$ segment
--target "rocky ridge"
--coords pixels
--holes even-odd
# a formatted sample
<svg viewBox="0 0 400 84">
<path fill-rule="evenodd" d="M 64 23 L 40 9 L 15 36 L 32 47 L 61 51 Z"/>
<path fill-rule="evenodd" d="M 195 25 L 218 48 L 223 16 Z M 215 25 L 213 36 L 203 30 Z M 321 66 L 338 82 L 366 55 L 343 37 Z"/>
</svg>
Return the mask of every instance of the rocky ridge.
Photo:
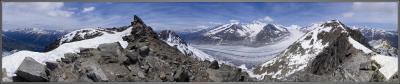
<svg viewBox="0 0 400 84">
<path fill-rule="evenodd" d="M 381 68 L 381 64 L 378 64 L 376 60 L 372 60 L 371 58 L 378 54 L 370 50 L 371 47 L 368 45 L 366 40 L 360 32 L 356 30 L 353 30 L 346 26 L 342 23 L 336 20 L 331 20 L 333 21 L 328 21 L 318 26 L 309 32 L 293 44 L 279 55 L 273 59 L 265 63 L 254 70 L 254 73 L 259 75 L 259 78 L 263 78 L 265 82 L 266 81 L 386 81 L 383 75 L 378 69 Z M 394 78 L 385 78 L 387 79 L 392 79 Z"/>
<path fill-rule="evenodd" d="M 30 61 L 24 61 L 17 71 L 17 76 L 14 77 L 13 81 L 49 81 L 54 82 L 59 81 L 78 81 L 93 82 L 116 81 L 120 82 L 125 81 L 160 81 L 167 82 L 178 81 L 176 82 L 203 81 L 252 81 L 252 79 L 248 77 L 248 74 L 240 69 L 223 64 L 221 64 L 216 61 L 211 62 L 209 61 L 203 61 L 193 58 L 187 56 L 182 53 L 176 48 L 170 46 L 159 38 L 157 34 L 138 17 L 134 15 L 134 20 L 131 25 L 132 29 L 131 34 L 122 38 L 129 43 L 126 48 L 122 48 L 120 43 L 108 43 L 99 45 L 97 48 L 89 48 L 81 49 L 79 53 L 66 53 L 63 58 L 54 62 L 47 62 L 43 65 L 36 63 L 29 63 Z M 36 70 L 23 70 L 26 68 L 26 64 L 33 64 L 37 66 L 45 66 L 43 67 L 34 67 Z M 27 75 L 31 78 L 44 78 L 39 80 L 27 80 Z M 39 76 L 36 72 L 41 72 Z M 24 73 L 28 74 L 19 74 L 19 72 Z M 27 56 L 26 60 L 30 60 Z"/>
</svg>

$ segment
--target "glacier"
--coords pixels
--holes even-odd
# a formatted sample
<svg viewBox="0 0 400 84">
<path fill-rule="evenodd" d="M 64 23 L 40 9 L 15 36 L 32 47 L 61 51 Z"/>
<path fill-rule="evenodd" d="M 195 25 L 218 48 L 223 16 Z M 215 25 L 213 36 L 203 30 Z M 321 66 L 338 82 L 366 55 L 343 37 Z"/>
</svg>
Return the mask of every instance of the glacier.
<svg viewBox="0 0 400 84">
<path fill-rule="evenodd" d="M 244 66 L 248 69 L 250 69 L 257 65 L 258 65 L 267 61 L 274 57 L 283 51 L 294 42 L 302 36 L 304 35 L 304 32 L 301 32 L 299 29 L 293 28 L 288 30 L 290 33 L 290 35 L 284 38 L 285 40 L 264 46 L 258 47 L 251 47 L 239 45 L 235 46 L 217 45 L 205 45 L 193 44 L 192 46 L 212 56 L 217 59 L 230 63 L 236 66 L 241 66 L 239 67 L 244 68 Z"/>
</svg>

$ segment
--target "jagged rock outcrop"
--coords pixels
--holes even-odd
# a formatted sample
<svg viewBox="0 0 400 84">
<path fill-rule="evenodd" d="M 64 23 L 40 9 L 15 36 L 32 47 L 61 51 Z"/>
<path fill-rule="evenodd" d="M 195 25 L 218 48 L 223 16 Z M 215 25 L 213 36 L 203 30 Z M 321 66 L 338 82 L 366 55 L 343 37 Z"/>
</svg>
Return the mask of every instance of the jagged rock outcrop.
<svg viewBox="0 0 400 84">
<path fill-rule="evenodd" d="M 170 46 L 177 48 L 179 51 L 185 55 L 190 56 L 197 59 L 202 60 L 207 60 L 211 61 L 216 60 L 213 57 L 202 51 L 194 47 L 193 47 L 185 41 L 177 34 L 173 31 L 169 30 L 164 30 L 159 33 L 159 38 Z"/>
<path fill-rule="evenodd" d="M 81 49 L 79 53 L 66 53 L 63 58 L 55 62 L 46 62 L 46 69 L 48 80 L 52 82 L 61 81 L 74 81 L 97 82 L 102 82 L 106 81 L 113 82 L 138 81 L 159 82 L 187 82 L 191 81 L 195 82 L 217 81 L 253 81 L 253 79 L 249 78 L 248 74 L 237 68 L 223 64 L 216 64 L 222 66 L 217 69 L 208 68 L 211 66 L 211 62 L 207 61 L 202 61 L 185 55 L 175 48 L 170 46 L 159 38 L 157 34 L 138 17 L 134 15 L 134 20 L 131 25 L 132 29 L 131 34 L 122 38 L 129 43 L 126 48 L 122 48 L 118 42 L 114 43 L 108 43 L 99 45 L 97 48 L 89 48 Z M 18 77 L 22 75 L 17 75 Z"/>
</svg>

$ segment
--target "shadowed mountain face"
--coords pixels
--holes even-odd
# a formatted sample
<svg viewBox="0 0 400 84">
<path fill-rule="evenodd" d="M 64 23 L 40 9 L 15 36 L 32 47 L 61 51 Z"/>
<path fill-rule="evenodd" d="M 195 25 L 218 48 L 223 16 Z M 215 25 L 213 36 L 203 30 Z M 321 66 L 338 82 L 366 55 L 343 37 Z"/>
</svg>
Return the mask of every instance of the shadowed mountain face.
<svg viewBox="0 0 400 84">
<path fill-rule="evenodd" d="M 51 30 L 47 30 L 35 28 L 26 28 L 24 29 L 20 29 L 4 31 L 3 34 L 3 50 L 7 51 L 18 50 L 26 50 L 42 52 L 45 51 L 46 46 L 56 41 L 57 39 L 58 38 L 67 33 L 67 32 Z"/>
</svg>

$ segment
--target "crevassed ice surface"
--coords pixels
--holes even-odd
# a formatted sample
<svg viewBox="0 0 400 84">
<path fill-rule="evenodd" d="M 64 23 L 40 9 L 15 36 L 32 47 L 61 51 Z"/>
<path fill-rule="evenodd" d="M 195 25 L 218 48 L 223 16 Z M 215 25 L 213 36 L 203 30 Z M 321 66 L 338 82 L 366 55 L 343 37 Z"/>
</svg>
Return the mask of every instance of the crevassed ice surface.
<svg viewBox="0 0 400 84">
<path fill-rule="evenodd" d="M 193 47 L 197 48 L 210 55 L 217 59 L 225 61 L 233 64 L 237 66 L 243 66 L 243 64 L 248 68 L 252 68 L 253 66 L 261 64 L 269 60 L 277 55 L 283 51 L 288 47 L 294 42 L 300 38 L 300 37 L 305 34 L 297 29 L 287 29 L 292 33 L 288 36 L 284 38 L 285 39 L 281 41 L 270 45 L 259 47 L 255 47 L 239 46 L 231 46 L 217 45 L 219 46 L 213 45 L 193 45 Z"/>
</svg>

